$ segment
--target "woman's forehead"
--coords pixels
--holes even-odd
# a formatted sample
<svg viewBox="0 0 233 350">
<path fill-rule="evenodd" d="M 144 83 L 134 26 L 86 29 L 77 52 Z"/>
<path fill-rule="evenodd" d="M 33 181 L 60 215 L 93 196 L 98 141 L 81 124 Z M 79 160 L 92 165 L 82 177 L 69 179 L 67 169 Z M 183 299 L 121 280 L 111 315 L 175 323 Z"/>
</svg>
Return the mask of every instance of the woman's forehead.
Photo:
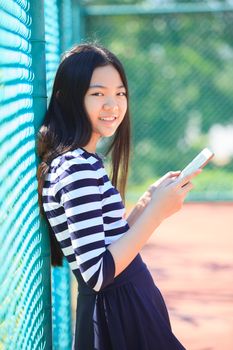
<svg viewBox="0 0 233 350">
<path fill-rule="evenodd" d="M 123 87 L 124 86 L 120 75 L 116 68 L 111 65 L 107 65 L 107 66 L 98 67 L 94 69 L 90 83 L 90 87 L 100 87 L 100 86 L 104 87 L 113 86 L 117 88 Z"/>
</svg>

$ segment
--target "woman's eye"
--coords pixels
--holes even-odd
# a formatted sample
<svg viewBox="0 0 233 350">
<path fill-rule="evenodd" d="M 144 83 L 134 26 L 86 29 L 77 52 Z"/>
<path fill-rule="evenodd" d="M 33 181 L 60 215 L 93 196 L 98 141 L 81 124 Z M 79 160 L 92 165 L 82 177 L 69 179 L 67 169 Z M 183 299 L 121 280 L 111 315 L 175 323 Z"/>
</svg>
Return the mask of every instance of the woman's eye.
<svg viewBox="0 0 233 350">
<path fill-rule="evenodd" d="M 121 96 L 127 96 L 127 93 L 125 92 L 119 92 L 118 95 Z"/>
<path fill-rule="evenodd" d="M 103 96 L 103 93 L 97 92 L 95 93 L 93 93 L 92 96 Z"/>
</svg>

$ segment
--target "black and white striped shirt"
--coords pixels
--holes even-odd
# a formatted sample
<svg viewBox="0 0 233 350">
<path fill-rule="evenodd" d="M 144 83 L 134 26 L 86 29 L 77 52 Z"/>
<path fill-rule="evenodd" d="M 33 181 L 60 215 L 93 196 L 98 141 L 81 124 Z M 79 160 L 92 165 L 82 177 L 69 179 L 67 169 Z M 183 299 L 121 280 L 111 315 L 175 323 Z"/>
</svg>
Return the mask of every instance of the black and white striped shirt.
<svg viewBox="0 0 233 350">
<path fill-rule="evenodd" d="M 42 194 L 43 205 L 46 215 L 58 241 L 67 259 L 74 274 L 79 270 L 85 282 L 94 290 L 98 291 L 114 281 L 115 267 L 111 253 L 106 247 L 123 235 L 129 228 L 127 221 L 124 219 L 125 209 L 119 193 L 112 185 L 104 168 L 101 158 L 80 148 L 79 148 L 61 155 L 53 160 L 49 172 L 46 176 L 45 182 Z"/>
</svg>

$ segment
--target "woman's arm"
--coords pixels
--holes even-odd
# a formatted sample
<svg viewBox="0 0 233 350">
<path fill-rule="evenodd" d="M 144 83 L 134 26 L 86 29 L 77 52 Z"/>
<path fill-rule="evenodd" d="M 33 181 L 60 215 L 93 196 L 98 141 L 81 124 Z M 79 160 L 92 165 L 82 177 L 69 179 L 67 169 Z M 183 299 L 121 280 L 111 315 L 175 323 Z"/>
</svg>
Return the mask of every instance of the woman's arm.
<svg viewBox="0 0 233 350">
<path fill-rule="evenodd" d="M 144 210 L 147 206 L 149 203 L 151 199 L 151 194 L 149 188 L 139 199 L 135 206 L 134 207 L 131 211 L 126 219 L 129 225 L 129 227 L 131 227 L 135 224 L 136 220 L 140 217 Z"/>
<path fill-rule="evenodd" d="M 50 218 L 50 223 L 57 237 L 63 243 L 63 251 L 66 251 L 66 255 L 70 255 L 74 268 L 78 268 L 86 284 L 97 292 L 113 282 L 115 273 L 115 263 L 110 252 L 106 247 L 105 242 L 105 236 L 102 206 L 102 195 L 100 191 L 98 174 L 94 166 L 81 157 L 71 157 L 61 165 L 57 171 L 58 176 L 52 189 L 47 190 L 48 199 L 44 198 L 46 203 L 51 198 L 56 198 L 56 203 L 57 209 L 52 206 L 47 214 Z M 57 215 L 59 223 L 53 221 Z"/>
<path fill-rule="evenodd" d="M 182 179 L 178 179 L 174 180 L 174 173 L 169 173 L 160 179 L 152 192 L 150 201 L 148 203 L 142 211 L 132 227 L 128 230 L 126 234 L 121 237 L 116 241 L 109 245 L 108 248 L 112 255 L 115 263 L 115 277 L 118 275 L 127 267 L 140 251 L 154 231 L 161 223 L 165 219 L 181 209 L 184 200 L 188 193 L 193 187 L 192 183 L 190 181 L 191 179 L 201 172 L 201 170 L 199 170 L 194 173 Z"/>
</svg>

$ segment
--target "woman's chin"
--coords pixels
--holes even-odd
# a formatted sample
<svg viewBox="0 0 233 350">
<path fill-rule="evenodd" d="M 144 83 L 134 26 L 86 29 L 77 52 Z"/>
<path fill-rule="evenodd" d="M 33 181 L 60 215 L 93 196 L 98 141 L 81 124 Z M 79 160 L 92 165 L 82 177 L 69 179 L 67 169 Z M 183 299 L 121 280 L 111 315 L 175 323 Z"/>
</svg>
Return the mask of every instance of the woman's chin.
<svg viewBox="0 0 233 350">
<path fill-rule="evenodd" d="M 114 135 L 116 131 L 115 129 L 113 130 L 109 130 L 102 133 L 101 137 L 110 137 Z"/>
</svg>

